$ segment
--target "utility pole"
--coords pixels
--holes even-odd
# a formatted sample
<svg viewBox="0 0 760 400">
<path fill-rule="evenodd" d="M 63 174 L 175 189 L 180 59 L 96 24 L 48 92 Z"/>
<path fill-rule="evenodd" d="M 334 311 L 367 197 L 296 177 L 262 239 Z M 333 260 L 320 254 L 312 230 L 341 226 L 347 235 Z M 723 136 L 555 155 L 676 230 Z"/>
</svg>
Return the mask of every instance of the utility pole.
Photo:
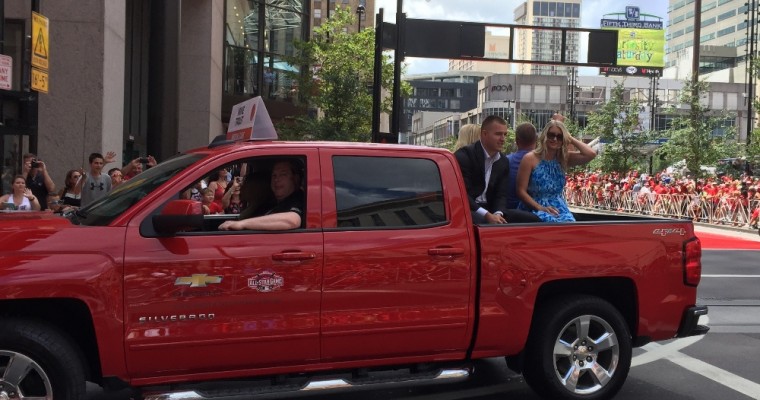
<svg viewBox="0 0 760 400">
<path fill-rule="evenodd" d="M 374 58 L 374 66 L 372 94 L 373 95 L 372 118 L 372 142 L 376 143 L 379 142 L 380 128 L 380 117 L 382 94 L 382 51 L 383 21 L 384 9 L 380 8 L 376 16 L 376 22 Z"/>
<path fill-rule="evenodd" d="M 747 55 L 746 59 L 747 67 L 747 119 L 746 140 L 747 148 L 751 143 L 751 138 L 754 125 L 754 112 L 753 107 L 755 83 L 756 79 L 754 70 L 756 47 L 756 33 L 757 13 L 757 0 L 748 0 L 747 4 L 748 10 L 744 13 L 748 16 L 746 21 L 748 25 Z"/>
<path fill-rule="evenodd" d="M 405 15 L 402 11 L 403 4 L 403 0 L 397 0 L 396 26 L 397 30 L 396 45 L 394 56 L 394 79 L 392 93 L 393 108 L 392 112 L 391 129 L 391 134 L 398 136 L 400 133 L 401 109 L 401 64 L 404 58 L 404 53 L 403 46 L 405 34 L 405 24 L 406 26 Z"/>
</svg>

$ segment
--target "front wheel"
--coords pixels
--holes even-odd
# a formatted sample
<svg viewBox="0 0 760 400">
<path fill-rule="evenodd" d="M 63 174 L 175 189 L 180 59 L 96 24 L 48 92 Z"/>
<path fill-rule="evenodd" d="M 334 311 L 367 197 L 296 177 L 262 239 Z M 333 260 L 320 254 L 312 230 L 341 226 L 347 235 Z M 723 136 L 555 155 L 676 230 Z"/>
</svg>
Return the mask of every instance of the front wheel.
<svg viewBox="0 0 760 400">
<path fill-rule="evenodd" d="M 578 296 L 552 302 L 541 308 L 533 324 L 527 348 L 523 374 L 528 384 L 543 397 L 553 399 L 573 399 L 596 400 L 611 398 L 620 390 L 629 372 L 632 354 L 632 344 L 627 324 L 617 309 L 609 303 L 599 298 L 588 296 Z"/>
<path fill-rule="evenodd" d="M 83 398 L 85 393 L 85 374 L 81 358 L 70 340 L 55 328 L 38 322 L 23 320 L 0 320 L 0 399 L 18 399 L 71 400 Z"/>
</svg>

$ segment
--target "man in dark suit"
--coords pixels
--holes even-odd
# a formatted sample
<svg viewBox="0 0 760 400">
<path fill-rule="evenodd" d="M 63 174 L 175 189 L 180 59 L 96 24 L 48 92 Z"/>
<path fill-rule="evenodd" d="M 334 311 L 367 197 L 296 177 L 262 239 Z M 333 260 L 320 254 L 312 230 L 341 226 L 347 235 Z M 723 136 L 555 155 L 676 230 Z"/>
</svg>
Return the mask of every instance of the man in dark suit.
<svg viewBox="0 0 760 400">
<path fill-rule="evenodd" d="M 540 220 L 532 213 L 507 208 L 507 190 L 509 170 L 509 164 L 507 159 L 500 151 L 503 147 L 507 134 L 507 123 L 503 118 L 496 116 L 488 116 L 481 125 L 481 137 L 479 141 L 459 149 L 455 154 L 463 175 L 474 223 L 492 223 L 501 224 L 509 222 L 539 222 Z"/>
</svg>

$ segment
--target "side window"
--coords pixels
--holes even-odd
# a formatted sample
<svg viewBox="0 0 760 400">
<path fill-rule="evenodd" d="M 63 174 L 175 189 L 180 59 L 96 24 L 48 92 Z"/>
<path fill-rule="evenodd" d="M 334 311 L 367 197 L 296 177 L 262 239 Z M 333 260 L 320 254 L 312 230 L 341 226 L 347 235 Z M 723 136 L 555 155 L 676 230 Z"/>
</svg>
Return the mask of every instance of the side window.
<svg viewBox="0 0 760 400">
<path fill-rule="evenodd" d="M 294 156 L 263 156 L 244 159 L 205 172 L 202 178 L 180 191 L 178 198 L 195 200 L 201 202 L 204 218 L 204 225 L 201 231 L 217 231 L 220 224 L 228 220 L 241 220 L 289 211 L 297 204 L 301 214 L 304 213 L 306 200 L 303 186 L 305 170 L 305 158 Z M 273 190 L 272 180 L 275 172 L 283 174 L 282 164 L 289 176 L 282 183 L 276 186 L 277 192 Z M 302 214 L 302 228 L 304 223 Z"/>
<path fill-rule="evenodd" d="M 444 205 L 440 173 L 436 164 L 432 160 L 408 158 L 381 157 L 337 156 L 332 159 L 335 177 L 336 195 L 337 223 L 339 228 L 386 228 L 424 226 L 430 226 L 447 221 Z"/>
</svg>

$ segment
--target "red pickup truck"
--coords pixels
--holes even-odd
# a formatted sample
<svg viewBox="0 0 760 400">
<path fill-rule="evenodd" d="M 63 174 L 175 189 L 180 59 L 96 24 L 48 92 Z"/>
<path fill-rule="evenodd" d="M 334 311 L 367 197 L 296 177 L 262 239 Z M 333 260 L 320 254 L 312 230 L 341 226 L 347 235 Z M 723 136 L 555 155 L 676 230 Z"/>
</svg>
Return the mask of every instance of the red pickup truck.
<svg viewBox="0 0 760 400">
<path fill-rule="evenodd" d="M 708 328 L 697 323 L 708 310 L 695 304 L 701 272 L 701 247 L 690 222 L 649 218 L 576 214 L 578 222 L 473 226 L 462 177 L 455 158 L 445 150 L 410 146 L 266 141 L 225 144 L 186 152 L 153 167 L 113 190 L 108 196 L 66 217 L 40 212 L 3 212 L 0 221 L 0 399 L 30 398 L 77 399 L 85 397 L 85 381 L 96 382 L 108 390 L 129 387 L 148 399 L 250 398 L 257 393 L 429 379 L 464 378 L 472 372 L 472 360 L 500 356 L 545 398 L 599 399 L 611 397 L 621 388 L 629 371 L 633 347 L 656 341 L 707 333 Z M 273 161 L 294 158 L 303 168 L 304 215 L 302 228 L 285 231 L 218 231 L 220 222 L 239 217 L 231 214 L 202 215 L 200 204 L 185 195 L 202 179 L 223 170 L 244 171 L 247 179 L 265 179 Z"/>
</svg>

